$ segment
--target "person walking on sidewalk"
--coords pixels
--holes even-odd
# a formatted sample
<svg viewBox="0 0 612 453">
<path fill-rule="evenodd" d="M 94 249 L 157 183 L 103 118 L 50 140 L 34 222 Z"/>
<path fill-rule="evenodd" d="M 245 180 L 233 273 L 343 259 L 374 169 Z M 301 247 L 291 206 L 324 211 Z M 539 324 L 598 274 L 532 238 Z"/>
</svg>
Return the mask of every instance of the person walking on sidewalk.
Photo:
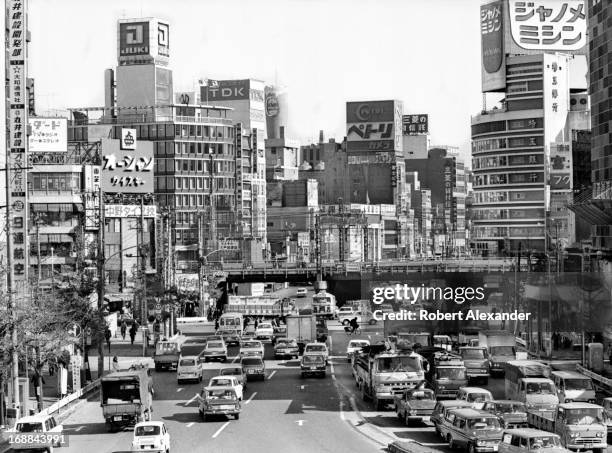
<svg viewBox="0 0 612 453">
<path fill-rule="evenodd" d="M 121 325 L 120 329 L 122 338 L 124 341 L 126 336 L 127 330 L 127 324 L 125 320 L 123 320 L 121 324 Z"/>
<path fill-rule="evenodd" d="M 114 356 L 113 359 L 112 367 L 114 371 L 117 371 L 119 367 L 118 361 L 118 357 L 116 356 Z"/>
<path fill-rule="evenodd" d="M 109 354 L 111 349 L 111 347 L 110 349 L 111 337 L 112 335 L 110 330 L 107 326 L 105 332 L 105 337 L 108 349 Z"/>
<path fill-rule="evenodd" d="M 135 345 L 134 344 L 136 333 L 136 328 L 135 324 L 131 324 L 133 325 L 130 327 L 129 333 L 131 342 L 131 345 Z"/>
<path fill-rule="evenodd" d="M 45 383 L 44 379 L 41 374 L 40 374 L 38 369 L 35 369 L 35 370 L 31 378 L 31 380 L 32 384 L 35 389 L 35 394 L 37 402 L 40 408 L 42 391 L 41 386 L 40 384 L 44 385 Z M 39 381 L 40 378 L 40 383 Z"/>
</svg>

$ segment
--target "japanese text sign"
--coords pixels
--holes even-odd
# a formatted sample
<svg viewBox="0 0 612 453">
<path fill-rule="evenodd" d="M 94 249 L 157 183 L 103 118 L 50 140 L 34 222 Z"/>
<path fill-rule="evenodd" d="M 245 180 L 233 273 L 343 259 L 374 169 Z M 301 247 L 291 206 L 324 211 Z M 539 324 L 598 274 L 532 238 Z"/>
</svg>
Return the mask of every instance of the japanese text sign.
<svg viewBox="0 0 612 453">
<path fill-rule="evenodd" d="M 31 128 L 31 134 L 29 137 L 29 151 L 34 152 L 67 152 L 67 119 L 63 118 L 43 118 L 37 117 L 35 118 L 30 118 L 28 122 Z"/>
<path fill-rule="evenodd" d="M 153 142 L 145 141 L 139 142 L 136 150 L 120 150 L 120 140 L 102 139 L 102 191 L 110 193 L 153 193 L 154 167 Z"/>
<path fill-rule="evenodd" d="M 403 135 L 417 135 L 426 134 L 429 132 L 428 127 L 428 114 L 416 114 L 414 115 L 403 115 L 402 119 L 403 131 Z"/>
<path fill-rule="evenodd" d="M 586 8 L 584 0 L 567 0 L 563 1 L 555 0 L 509 0 L 510 10 L 511 33 L 514 40 L 520 47 L 529 50 L 542 50 L 575 51 L 583 48 L 587 43 L 587 33 Z"/>
</svg>

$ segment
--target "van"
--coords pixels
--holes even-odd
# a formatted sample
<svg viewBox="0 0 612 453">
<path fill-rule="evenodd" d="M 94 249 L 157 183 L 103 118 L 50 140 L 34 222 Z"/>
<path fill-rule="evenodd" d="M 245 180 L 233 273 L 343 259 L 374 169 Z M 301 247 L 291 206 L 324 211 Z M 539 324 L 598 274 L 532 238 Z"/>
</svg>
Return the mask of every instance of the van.
<svg viewBox="0 0 612 453">
<path fill-rule="evenodd" d="M 434 425 L 436 433 L 444 439 L 446 439 L 447 431 L 443 429 L 445 419 L 448 414 L 448 412 L 454 409 L 465 408 L 471 408 L 471 404 L 465 401 L 453 400 L 446 400 L 444 401 L 438 401 L 435 406 L 432 415 L 430 416 L 430 420 Z"/>
<path fill-rule="evenodd" d="M 553 371 L 551 377 L 557 390 L 559 401 L 561 403 L 582 402 L 595 403 L 596 397 L 593 384 L 590 378 L 575 371 Z"/>
<path fill-rule="evenodd" d="M 451 450 L 457 447 L 465 449 L 469 453 L 497 452 L 499 444 L 502 438 L 502 429 L 499 421 L 497 417 L 491 414 L 472 409 L 457 409 L 450 412 L 454 417 L 448 433 L 446 439 Z"/>
<path fill-rule="evenodd" d="M 570 452 L 562 447 L 560 438 L 558 435 L 544 431 L 528 428 L 512 429 L 506 430 L 503 434 L 502 440 L 499 446 L 499 453 L 523 453 L 547 451 L 554 451 L 558 453 Z"/>
</svg>

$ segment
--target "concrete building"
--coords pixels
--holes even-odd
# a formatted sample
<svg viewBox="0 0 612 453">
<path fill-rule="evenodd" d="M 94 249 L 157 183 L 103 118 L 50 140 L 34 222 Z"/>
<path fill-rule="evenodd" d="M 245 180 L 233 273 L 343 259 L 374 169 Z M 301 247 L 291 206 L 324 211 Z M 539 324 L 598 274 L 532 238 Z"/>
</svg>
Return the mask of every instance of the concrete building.
<svg viewBox="0 0 612 453">
<path fill-rule="evenodd" d="M 422 188 L 419 178 L 419 174 L 415 171 L 408 171 L 406 175 L 406 179 L 411 191 L 411 210 L 413 213 L 413 219 L 414 231 L 413 235 L 414 249 L 416 256 L 421 257 L 432 256 L 433 245 L 432 226 L 433 217 L 432 216 L 432 211 L 431 190 Z"/>
<path fill-rule="evenodd" d="M 265 142 L 266 168 L 266 180 L 271 181 L 278 180 L 283 181 L 294 180 L 298 179 L 299 155 L 299 143 L 295 140 L 285 137 L 285 130 L 283 125 L 279 130 L 279 138 L 267 138 Z"/>
</svg>

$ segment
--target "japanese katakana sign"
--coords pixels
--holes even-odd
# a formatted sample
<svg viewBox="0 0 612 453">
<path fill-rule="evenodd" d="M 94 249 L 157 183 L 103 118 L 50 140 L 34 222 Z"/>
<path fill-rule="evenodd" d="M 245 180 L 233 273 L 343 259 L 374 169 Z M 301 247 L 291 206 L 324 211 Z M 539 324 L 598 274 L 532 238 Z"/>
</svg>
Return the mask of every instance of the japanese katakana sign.
<svg viewBox="0 0 612 453">
<path fill-rule="evenodd" d="M 586 8 L 584 0 L 534 0 L 530 1 L 520 0 L 509 0 L 511 29 L 512 37 L 519 47 L 529 50 L 539 50 L 576 51 L 586 46 L 587 42 Z"/>
<path fill-rule="evenodd" d="M 501 2 L 495 2 L 481 6 L 480 13 L 481 34 L 482 46 L 482 55 L 483 67 L 487 73 L 495 73 L 501 68 L 503 61 L 503 11 Z"/>
<path fill-rule="evenodd" d="M 105 218 L 141 218 L 141 205 L 127 205 L 107 204 L 104 206 L 105 210 Z M 142 216 L 146 218 L 156 218 L 156 205 L 144 205 L 142 208 Z"/>
<path fill-rule="evenodd" d="M 571 152 L 569 143 L 550 143 L 550 164 L 549 168 L 550 188 L 551 191 L 568 191 L 571 187 L 572 177 Z"/>
<path fill-rule="evenodd" d="M 403 135 L 419 135 L 428 133 L 428 114 L 416 114 L 412 115 L 403 115 L 402 119 L 403 131 Z"/>
<path fill-rule="evenodd" d="M 103 192 L 112 193 L 153 193 L 154 164 L 153 149 L 153 142 L 147 141 L 140 141 L 136 150 L 120 150 L 120 140 L 102 139 L 102 172 L 101 176 Z"/>
<path fill-rule="evenodd" d="M 29 152 L 67 152 L 67 119 L 63 118 L 43 118 L 37 117 L 35 118 L 30 118 L 28 122 L 31 128 L 31 134 L 29 137 Z"/>
<path fill-rule="evenodd" d="M 27 72 L 26 59 L 27 9 L 25 0 L 7 0 L 7 13 L 8 75 L 9 79 L 8 102 L 8 158 L 8 213 L 12 231 L 9 240 L 9 251 L 12 255 L 12 267 L 15 285 L 14 289 L 20 295 L 28 278 L 28 238 L 27 175 L 28 160 L 27 151 L 27 105 L 26 84 Z"/>
</svg>

